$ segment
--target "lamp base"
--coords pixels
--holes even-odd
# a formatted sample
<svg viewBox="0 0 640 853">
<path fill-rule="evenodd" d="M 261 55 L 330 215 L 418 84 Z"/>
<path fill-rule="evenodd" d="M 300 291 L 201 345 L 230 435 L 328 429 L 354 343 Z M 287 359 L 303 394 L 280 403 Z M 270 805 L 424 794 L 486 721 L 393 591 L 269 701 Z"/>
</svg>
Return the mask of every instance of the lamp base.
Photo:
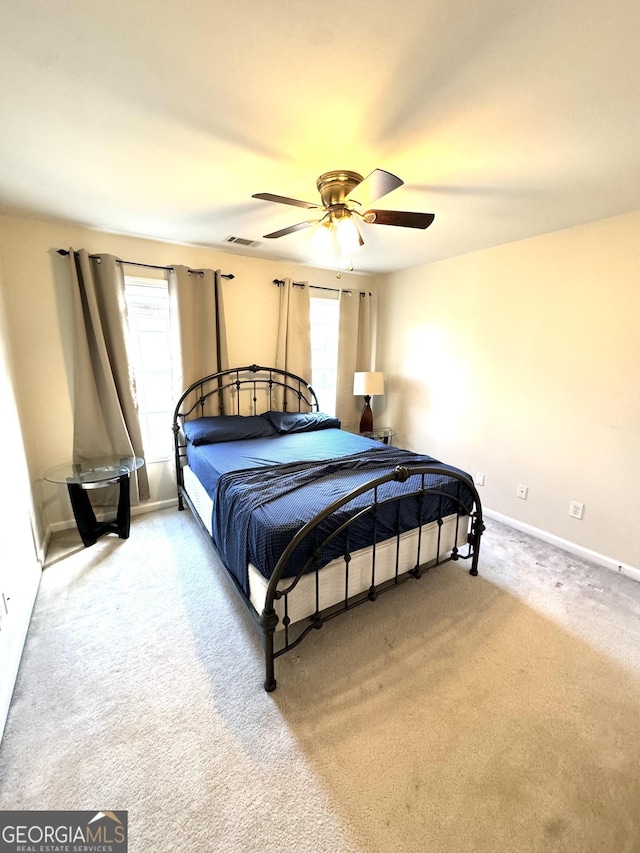
<svg viewBox="0 0 640 853">
<path fill-rule="evenodd" d="M 370 405 L 370 396 L 364 396 L 365 404 L 361 414 L 361 418 L 359 428 L 359 433 L 371 432 L 373 429 L 373 414 Z"/>
</svg>

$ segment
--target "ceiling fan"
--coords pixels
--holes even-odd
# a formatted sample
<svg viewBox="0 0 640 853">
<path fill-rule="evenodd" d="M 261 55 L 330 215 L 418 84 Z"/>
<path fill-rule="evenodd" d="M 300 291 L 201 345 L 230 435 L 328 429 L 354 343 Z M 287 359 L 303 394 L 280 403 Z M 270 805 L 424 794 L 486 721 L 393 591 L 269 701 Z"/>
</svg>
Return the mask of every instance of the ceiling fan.
<svg viewBox="0 0 640 853">
<path fill-rule="evenodd" d="M 313 203 L 267 193 L 254 193 L 253 198 L 325 212 L 320 218 L 304 221 L 265 235 L 265 239 L 278 238 L 315 225 L 319 226 L 313 240 L 318 246 L 330 243 L 334 236 L 342 254 L 350 254 L 365 244 L 357 225 L 358 219 L 367 223 L 425 229 L 434 221 L 434 214 L 413 212 L 370 209 L 370 204 L 404 184 L 401 179 L 385 170 L 376 169 L 365 178 L 353 171 L 339 170 L 324 173 L 317 179 L 316 184 L 322 203 Z"/>
</svg>

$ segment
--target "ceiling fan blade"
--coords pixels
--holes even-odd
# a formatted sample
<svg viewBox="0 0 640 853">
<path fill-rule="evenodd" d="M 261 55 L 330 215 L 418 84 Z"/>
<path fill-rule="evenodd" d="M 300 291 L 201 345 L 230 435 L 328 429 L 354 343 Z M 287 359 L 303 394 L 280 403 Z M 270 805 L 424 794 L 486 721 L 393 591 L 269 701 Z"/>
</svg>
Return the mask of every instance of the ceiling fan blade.
<svg viewBox="0 0 640 853">
<path fill-rule="evenodd" d="M 269 239 L 278 238 L 311 226 L 322 220 L 311 220 L 303 222 L 297 224 L 265 235 L 263 235 L 264 239 Z"/>
<path fill-rule="evenodd" d="M 377 210 L 368 210 L 363 215 L 364 220 L 371 224 L 378 224 L 423 229 L 429 227 L 435 219 L 435 215 L 430 213 L 418 213 L 403 211 Z"/>
<path fill-rule="evenodd" d="M 364 207 L 366 207 L 383 196 L 403 185 L 404 182 L 396 176 L 384 170 L 376 169 L 347 194 L 346 198 L 352 201 L 357 202 Z"/>
<path fill-rule="evenodd" d="M 316 209 L 322 207 L 317 204 L 272 194 L 270 193 L 258 193 L 251 196 L 254 198 L 279 203 L 310 209 Z"/>
</svg>

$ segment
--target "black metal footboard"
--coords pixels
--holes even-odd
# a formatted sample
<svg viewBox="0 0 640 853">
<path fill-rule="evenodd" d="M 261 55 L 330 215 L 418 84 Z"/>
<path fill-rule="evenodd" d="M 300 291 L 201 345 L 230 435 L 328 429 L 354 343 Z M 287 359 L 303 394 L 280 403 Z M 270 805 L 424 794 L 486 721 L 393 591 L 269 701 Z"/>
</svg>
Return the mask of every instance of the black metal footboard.
<svg viewBox="0 0 640 853">
<path fill-rule="evenodd" d="M 389 473 L 372 480 L 334 502 L 301 528 L 284 552 L 277 564 L 269 583 L 260 622 L 264 635 L 266 674 L 264 685 L 267 692 L 276 689 L 275 659 L 298 645 L 311 630 L 321 628 L 325 622 L 367 601 L 373 601 L 381 594 L 412 578 L 420 578 L 428 568 L 451 560 L 471 559 L 470 575 L 477 575 L 481 535 L 484 530 L 480 498 L 471 479 L 461 472 L 436 466 L 398 467 Z M 435 519 L 429 523 L 436 545 L 427 550 L 424 546 L 426 524 L 417 528 L 410 567 L 407 566 L 407 553 L 400 559 L 402 531 L 399 522 L 395 535 L 395 563 L 390 577 L 388 559 L 385 576 L 381 577 L 378 565 L 378 554 L 383 542 L 389 547 L 390 539 L 378 539 L 378 520 L 383 509 L 387 511 L 395 502 L 415 499 L 419 506 L 430 496 L 438 498 L 440 510 Z M 366 518 L 372 530 L 372 544 L 367 571 L 367 588 L 354 591 L 350 583 L 350 565 L 356 552 L 351 549 L 351 531 Z M 322 572 L 326 553 L 335 553 L 336 542 L 340 542 L 340 559 L 344 567 L 344 593 L 338 602 L 322 609 L 321 600 Z M 290 617 L 290 599 L 304 577 L 310 574 L 315 584 L 315 613 L 295 623 Z M 319 532 L 323 522 L 367 492 L 371 492 L 371 500 L 359 506 L 327 534 Z M 379 487 L 391 481 L 403 482 L 418 474 L 419 485 L 413 490 L 388 497 L 379 497 Z M 300 547 L 311 554 L 300 569 L 289 578 L 287 568 Z M 443 484 L 446 479 L 457 481 L 457 494 L 444 490 Z M 454 526 L 453 547 L 443 534 L 444 528 Z M 464 536 L 466 548 L 460 553 L 458 543 Z M 276 601 L 283 616 L 276 613 Z"/>
</svg>

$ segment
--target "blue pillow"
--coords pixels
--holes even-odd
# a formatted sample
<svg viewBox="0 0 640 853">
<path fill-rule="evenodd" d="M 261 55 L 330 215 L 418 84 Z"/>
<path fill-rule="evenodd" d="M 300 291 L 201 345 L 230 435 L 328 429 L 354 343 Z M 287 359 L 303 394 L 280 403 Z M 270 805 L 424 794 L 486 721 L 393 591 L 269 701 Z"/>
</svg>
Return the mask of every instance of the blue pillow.
<svg viewBox="0 0 640 853">
<path fill-rule="evenodd" d="M 193 446 L 230 441 L 259 438 L 277 435 L 276 430 L 270 422 L 259 416 L 222 415 L 215 417 L 204 417 L 183 423 L 183 432 Z"/>
<path fill-rule="evenodd" d="M 279 434 L 308 432 L 332 428 L 340 428 L 341 424 L 339 420 L 324 413 L 318 412 L 299 413 L 295 412 L 282 412 L 271 411 L 262 413 L 261 417 L 271 424 Z"/>
</svg>

